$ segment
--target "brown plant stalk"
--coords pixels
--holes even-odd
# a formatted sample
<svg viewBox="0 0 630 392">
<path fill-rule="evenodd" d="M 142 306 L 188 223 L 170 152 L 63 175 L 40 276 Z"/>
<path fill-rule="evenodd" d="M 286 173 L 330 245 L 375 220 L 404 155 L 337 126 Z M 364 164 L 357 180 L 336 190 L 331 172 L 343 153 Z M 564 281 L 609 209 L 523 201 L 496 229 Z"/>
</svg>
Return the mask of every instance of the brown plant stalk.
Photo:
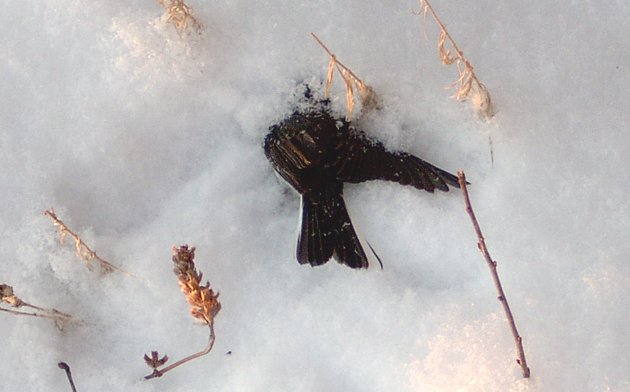
<svg viewBox="0 0 630 392">
<path fill-rule="evenodd" d="M 15 295 L 12 286 L 5 284 L 0 284 L 0 306 L 0 310 L 11 314 L 52 319 L 57 327 L 63 330 L 64 325 L 72 320 L 72 316 L 66 313 L 54 309 L 48 309 L 33 305 L 24 301 Z M 4 303 L 8 304 L 15 308 L 21 308 L 21 307 L 33 309 L 36 311 L 34 312 L 27 312 L 3 308 L 1 305 Z"/>
<path fill-rule="evenodd" d="M 521 367 L 524 378 L 530 378 L 530 370 L 527 364 L 521 336 L 519 335 L 513 315 L 510 308 L 505 294 L 501 284 L 497 270 L 497 262 L 493 260 L 489 253 L 482 233 L 480 227 L 473 210 L 469 197 L 466 182 L 465 173 L 462 171 L 458 171 L 458 178 L 464 199 L 467 212 L 471 220 L 478 239 L 478 248 L 482 254 L 490 270 L 496 290 L 498 294 L 498 299 L 501 303 L 515 341 L 518 357 L 517 362 Z"/>
<path fill-rule="evenodd" d="M 440 30 L 438 41 L 438 51 L 442 64 L 447 65 L 455 64 L 459 75 L 458 80 L 453 83 L 449 88 L 454 88 L 455 92 L 452 97 L 460 101 L 468 98 L 472 92 L 472 102 L 476 111 L 481 117 L 489 119 L 494 116 L 494 109 L 490 95 L 486 87 L 478 78 L 470 62 L 459 48 L 428 0 L 420 0 L 421 11 L 417 14 L 423 14 L 425 25 L 426 28 L 426 17 L 429 13 L 436 24 L 437 24 Z M 445 48 L 448 42 L 450 49 Z"/>
<path fill-rule="evenodd" d="M 327 53 L 330 57 L 325 88 L 325 96 L 329 98 L 330 88 L 332 83 L 335 67 L 343 80 L 345 85 L 347 113 L 346 118 L 350 120 L 354 105 L 354 91 L 355 87 L 359 91 L 362 107 L 367 109 L 376 108 L 379 106 L 377 97 L 373 89 L 356 76 L 351 70 L 338 60 L 335 54 L 331 52 L 328 48 L 315 34 L 311 32 L 312 36 Z"/>
<path fill-rule="evenodd" d="M 146 364 L 153 369 L 153 373 L 144 377 L 149 379 L 160 377 L 167 372 L 185 363 L 209 353 L 212 349 L 215 341 L 214 322 L 215 317 L 221 309 L 221 305 L 218 299 L 219 293 L 215 294 L 208 281 L 203 285 L 201 285 L 203 274 L 197 271 L 194 264 L 195 248 L 189 248 L 187 244 L 180 247 L 173 246 L 173 261 L 175 265 L 174 271 L 177 276 L 181 291 L 183 292 L 190 307 L 191 316 L 203 322 L 209 329 L 209 340 L 207 346 L 202 350 L 161 369 L 159 367 L 165 365 L 169 358 L 166 355 L 161 358 L 157 351 L 152 351 L 150 356 L 146 353 L 144 357 Z"/>
<path fill-rule="evenodd" d="M 115 271 L 115 270 L 123 273 L 126 275 L 131 276 L 132 274 L 112 264 L 101 257 L 88 246 L 77 234 L 72 231 L 58 218 L 53 209 L 44 211 L 44 215 L 48 216 L 52 221 L 54 226 L 59 228 L 60 232 L 60 243 L 64 244 L 66 236 L 71 236 L 75 243 L 76 255 L 85 262 L 88 269 L 92 269 L 92 260 L 97 261 L 99 264 L 103 273 L 109 273 Z"/>
</svg>

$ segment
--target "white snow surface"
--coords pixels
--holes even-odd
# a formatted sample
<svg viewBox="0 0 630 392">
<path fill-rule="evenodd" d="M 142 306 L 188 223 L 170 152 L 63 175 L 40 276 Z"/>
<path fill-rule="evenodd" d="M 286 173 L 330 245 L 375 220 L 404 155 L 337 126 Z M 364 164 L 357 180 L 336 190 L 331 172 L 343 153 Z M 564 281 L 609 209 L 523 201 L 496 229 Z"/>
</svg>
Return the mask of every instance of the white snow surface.
<svg viewBox="0 0 630 392">
<path fill-rule="evenodd" d="M 78 391 L 630 391 L 630 220 L 629 175 L 630 3 L 622 0 L 605 2 L 433 1 L 434 7 L 492 95 L 498 114 L 489 122 L 478 121 L 467 104 L 456 103 L 444 88 L 457 78 L 455 70 L 441 65 L 436 52 L 437 28 L 429 21 L 425 40 L 417 1 L 188 1 L 204 30 L 201 36 L 178 35 L 155 1 L 29 0 L 5 2 L 0 11 L 0 231 L 0 282 L 12 285 L 17 295 L 29 303 L 70 313 L 80 321 L 59 331 L 51 321 L 0 312 L 0 391 L 70 391 L 59 361 L 70 364 Z M 356 121 L 361 128 L 393 149 L 409 151 L 450 172 L 465 170 L 474 207 L 499 271 L 523 341 L 532 376 L 523 380 L 510 332 L 459 192 L 431 194 L 391 183 L 373 182 L 345 186 L 353 220 L 383 260 L 384 269 L 352 270 L 332 261 L 318 269 L 297 264 L 294 254 L 299 197 L 273 173 L 261 147 L 269 126 L 291 112 L 293 88 L 304 80 L 325 78 L 328 57 L 308 33 L 315 32 L 342 61 L 376 90 L 384 106 Z M 196 265 L 219 293 L 223 308 L 216 318 L 216 344 L 212 352 L 152 381 L 142 380 L 150 371 L 141 357 L 153 349 L 176 360 L 205 347 L 208 330 L 192 320 L 172 270 L 171 246 L 186 243 L 197 248 Z M 76 257 L 71 243 L 60 246 L 58 232 L 41 212 L 50 207 L 100 255 L 135 275 L 89 271 Z M 333 87 L 336 107 L 343 112 L 344 91 L 338 78 Z"/>
</svg>

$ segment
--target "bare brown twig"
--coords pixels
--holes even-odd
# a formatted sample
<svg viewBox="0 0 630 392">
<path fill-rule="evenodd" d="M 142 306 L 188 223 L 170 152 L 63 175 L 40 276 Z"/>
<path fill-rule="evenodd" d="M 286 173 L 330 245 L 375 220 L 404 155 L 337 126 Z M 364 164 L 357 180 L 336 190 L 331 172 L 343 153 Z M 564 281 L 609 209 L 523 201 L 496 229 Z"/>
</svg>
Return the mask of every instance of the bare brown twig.
<svg viewBox="0 0 630 392">
<path fill-rule="evenodd" d="M 103 273 L 109 273 L 116 270 L 125 274 L 125 275 L 132 276 L 130 273 L 114 265 L 102 258 L 87 245 L 77 234 L 72 231 L 58 218 L 53 209 L 44 211 L 44 215 L 48 216 L 53 221 L 53 225 L 59 228 L 60 232 L 60 243 L 63 244 L 66 236 L 72 237 L 75 243 L 76 255 L 85 262 L 88 269 L 92 269 L 92 264 L 90 263 L 94 260 L 99 263 Z"/>
<path fill-rule="evenodd" d="M 4 308 L 0 306 L 0 311 L 6 312 L 11 314 L 52 319 L 55 323 L 55 324 L 59 329 L 63 329 L 64 325 L 72 320 L 71 315 L 54 309 L 47 309 L 27 303 L 15 295 L 12 286 L 5 284 L 0 284 L 0 305 L 5 302 L 15 308 L 19 308 L 24 307 L 34 309 L 36 312 L 27 312 Z"/>
<path fill-rule="evenodd" d="M 173 261 L 175 265 L 174 271 L 178 278 L 181 291 L 185 294 L 186 299 L 190 306 L 190 311 L 192 316 L 207 325 L 209 329 L 209 340 L 205 349 L 201 351 L 188 356 L 172 364 L 161 369 L 159 367 L 165 365 L 168 360 L 168 356 L 160 357 L 158 351 L 152 351 L 150 356 L 145 354 L 144 358 L 147 365 L 153 369 L 153 373 L 144 377 L 149 379 L 160 377 L 167 372 L 187 362 L 207 354 L 212 350 L 215 341 L 214 322 L 215 317 L 221 309 L 221 305 L 218 300 L 219 293 L 215 294 L 207 281 L 205 285 L 201 285 L 203 274 L 197 271 L 194 264 L 195 248 L 193 247 L 189 249 L 187 244 L 180 247 L 173 246 Z"/>
<path fill-rule="evenodd" d="M 356 76 L 353 72 L 336 58 L 335 54 L 330 51 L 326 46 L 315 34 L 311 32 L 312 36 L 327 53 L 330 57 L 325 90 L 326 97 L 328 97 L 330 92 L 330 88 L 333 79 L 334 69 L 336 68 L 345 83 L 347 113 L 346 118 L 350 120 L 354 105 L 354 87 L 359 91 L 363 108 L 378 108 L 379 106 L 377 97 L 373 89 Z"/>
<path fill-rule="evenodd" d="M 524 378 L 530 378 L 530 370 L 527 364 L 522 342 L 522 338 L 519 334 L 511 311 L 497 272 L 497 262 L 492 259 L 486 246 L 485 241 L 471 204 L 466 185 L 465 173 L 462 171 L 458 171 L 458 178 L 460 186 L 462 190 L 467 212 L 471 220 L 478 239 L 478 248 L 482 254 L 487 264 L 490 269 L 494 284 L 498 294 L 498 299 L 502 305 L 513 336 L 515 340 L 518 357 L 517 362 L 521 367 Z"/>
<path fill-rule="evenodd" d="M 429 13 L 436 24 L 437 24 L 440 30 L 438 41 L 438 51 L 442 64 L 447 65 L 455 64 L 458 70 L 459 78 L 448 88 L 455 88 L 455 92 L 452 97 L 458 100 L 465 100 L 473 91 L 472 102 L 478 114 L 485 118 L 490 118 L 494 116 L 494 110 L 489 92 L 485 86 L 477 77 L 470 62 L 459 48 L 429 2 L 428 0 L 420 0 L 421 11 L 417 14 L 422 14 L 424 21 L 426 27 L 426 17 Z M 448 42 L 450 49 L 445 48 Z M 426 36 L 426 28 L 425 29 L 425 38 Z"/>
</svg>

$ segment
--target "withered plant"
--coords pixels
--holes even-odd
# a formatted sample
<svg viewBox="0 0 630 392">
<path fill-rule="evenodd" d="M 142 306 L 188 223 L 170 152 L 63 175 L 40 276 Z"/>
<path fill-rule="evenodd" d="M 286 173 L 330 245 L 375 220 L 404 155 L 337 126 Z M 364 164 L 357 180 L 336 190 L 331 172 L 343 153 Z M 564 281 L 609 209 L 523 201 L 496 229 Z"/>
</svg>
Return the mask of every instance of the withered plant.
<svg viewBox="0 0 630 392">
<path fill-rule="evenodd" d="M 158 0 L 158 2 L 165 10 L 165 16 L 167 16 L 167 22 L 173 24 L 176 29 L 180 34 L 188 30 L 194 31 L 198 33 L 201 32 L 201 25 L 193 15 L 192 10 L 183 0 Z"/>
<path fill-rule="evenodd" d="M 338 60 L 335 54 L 331 52 L 321 40 L 313 33 L 311 33 L 312 36 L 327 53 L 330 57 L 325 88 L 325 95 L 328 99 L 330 93 L 330 89 L 334 74 L 335 68 L 343 80 L 345 85 L 347 113 L 346 118 L 350 120 L 354 105 L 354 89 L 359 91 L 362 108 L 366 109 L 379 108 L 378 100 L 374 90 L 355 75 L 351 70 Z"/>
<path fill-rule="evenodd" d="M 159 367 L 164 366 L 168 360 L 168 356 L 165 355 L 161 357 L 157 351 L 151 351 L 151 355 L 145 354 L 144 359 L 148 366 L 153 369 L 153 373 L 145 377 L 145 379 L 150 379 L 161 376 L 167 372 L 191 360 L 207 354 L 212 350 L 215 341 L 214 322 L 215 317 L 221 309 L 221 305 L 218 300 L 219 293 L 215 294 L 207 280 L 205 284 L 201 284 L 203 274 L 197 271 L 194 263 L 195 251 L 195 247 L 189 248 L 187 244 L 180 247 L 173 246 L 173 255 L 172 259 L 175 265 L 174 272 L 177 276 L 181 291 L 183 292 L 190 307 L 190 311 L 192 316 L 206 325 L 209 329 L 209 340 L 208 344 L 204 350 L 188 356 L 172 364 L 161 369 Z"/>
<path fill-rule="evenodd" d="M 66 236 L 70 236 L 74 240 L 75 244 L 76 253 L 79 258 L 84 261 L 90 271 L 93 267 L 93 261 L 98 262 L 103 273 L 110 273 L 116 270 L 130 276 L 131 274 L 103 259 L 86 244 L 77 234 L 72 231 L 58 218 L 53 209 L 44 211 L 44 215 L 49 217 L 52 221 L 54 226 L 59 228 L 60 232 L 60 243 L 64 245 Z"/>
<path fill-rule="evenodd" d="M 0 310 L 11 314 L 35 317 L 47 318 L 53 320 L 56 326 L 61 330 L 62 330 L 66 323 L 72 321 L 72 316 L 66 313 L 53 309 L 48 309 L 33 305 L 24 301 L 15 295 L 12 286 L 5 284 L 0 284 Z M 27 312 L 19 310 L 9 309 L 2 307 L 3 304 L 8 304 L 15 308 L 29 308 L 34 310 L 34 312 Z"/>
<path fill-rule="evenodd" d="M 478 79 L 470 62 L 459 48 L 429 2 L 428 0 L 420 0 L 421 11 L 417 14 L 423 15 L 425 26 L 425 38 L 426 36 L 426 23 L 427 15 L 430 15 L 440 30 L 437 47 L 442 64 L 447 65 L 455 65 L 460 77 L 448 88 L 456 90 L 452 97 L 460 101 L 468 99 L 472 102 L 474 108 L 480 117 L 488 119 L 494 116 L 494 109 L 490 95 L 484 84 Z"/>
</svg>

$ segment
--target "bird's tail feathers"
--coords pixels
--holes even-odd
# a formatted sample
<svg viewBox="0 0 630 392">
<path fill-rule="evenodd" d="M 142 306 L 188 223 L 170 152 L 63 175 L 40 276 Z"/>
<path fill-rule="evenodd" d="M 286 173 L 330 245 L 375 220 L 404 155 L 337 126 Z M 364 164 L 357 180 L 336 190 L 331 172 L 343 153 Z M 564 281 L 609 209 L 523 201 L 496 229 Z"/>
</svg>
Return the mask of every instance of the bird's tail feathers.
<svg viewBox="0 0 630 392">
<path fill-rule="evenodd" d="M 325 264 L 332 256 L 340 263 L 353 268 L 367 268 L 370 262 L 368 255 L 374 257 L 371 247 L 367 245 L 370 252 L 366 255 L 364 243 L 357 234 L 349 216 L 343 197 L 341 189 L 327 188 L 327 189 L 312 191 L 302 195 L 302 205 L 300 221 L 301 227 L 296 251 L 298 262 L 315 266 Z"/>
</svg>

